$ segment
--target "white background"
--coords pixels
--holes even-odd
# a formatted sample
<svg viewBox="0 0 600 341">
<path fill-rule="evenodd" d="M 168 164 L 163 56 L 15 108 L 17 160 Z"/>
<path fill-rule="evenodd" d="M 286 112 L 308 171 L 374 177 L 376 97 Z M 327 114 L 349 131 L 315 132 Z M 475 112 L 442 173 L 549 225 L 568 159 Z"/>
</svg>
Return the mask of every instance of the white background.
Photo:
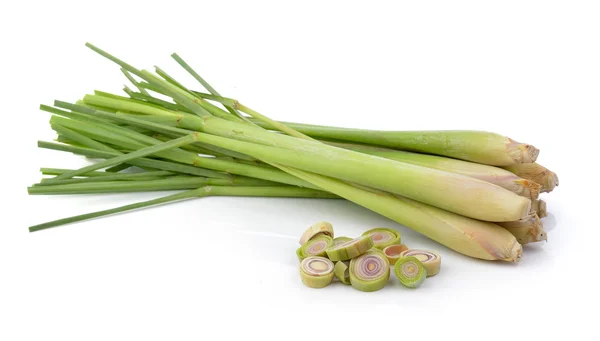
<svg viewBox="0 0 600 341">
<path fill-rule="evenodd" d="M 441 1 L 339 2 L 173 1 L 115 2 L 13 1 L 0 4 L 1 51 L 3 220 L 0 226 L 0 340 L 164 340 L 221 339 L 227 337 L 274 339 L 390 338 L 399 340 L 449 337 L 508 340 L 550 336 L 575 337 L 587 334 L 594 327 L 585 307 L 598 308 L 597 253 L 593 253 L 598 236 L 596 139 L 600 88 L 600 11 L 597 1 Z M 86 164 L 79 156 L 35 148 L 37 139 L 53 140 L 48 114 L 37 110 L 40 103 L 51 104 L 54 99 L 73 101 L 96 89 L 119 92 L 125 82 L 117 67 L 83 46 L 87 40 L 140 67 L 160 66 L 190 85 L 196 85 L 168 56 L 177 51 L 220 91 L 275 119 L 374 129 L 479 129 L 497 132 L 541 148 L 539 162 L 558 173 L 562 185 L 544 197 L 551 215 L 543 221 L 549 233 L 548 243 L 526 247 L 521 264 L 502 264 L 468 259 L 377 215 L 348 202 L 322 200 L 211 198 L 170 205 L 30 234 L 26 227 L 49 220 L 160 196 L 166 193 L 45 197 L 27 197 L 26 187 L 39 180 L 38 167 L 76 167 Z M 394 278 L 381 292 L 363 293 L 337 283 L 319 291 L 301 285 L 295 255 L 299 235 L 309 225 L 322 219 L 332 222 L 338 235 L 357 236 L 370 227 L 382 226 L 399 228 L 407 245 L 436 250 L 443 256 L 443 270 L 417 290 L 404 289 Z"/>
</svg>

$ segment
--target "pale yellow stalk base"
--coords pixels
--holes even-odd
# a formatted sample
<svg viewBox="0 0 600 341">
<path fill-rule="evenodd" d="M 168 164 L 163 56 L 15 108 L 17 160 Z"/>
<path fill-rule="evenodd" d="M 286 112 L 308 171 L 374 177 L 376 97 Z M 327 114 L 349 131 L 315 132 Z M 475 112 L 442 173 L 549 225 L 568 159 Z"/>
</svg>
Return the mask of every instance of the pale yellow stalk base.
<svg viewBox="0 0 600 341">
<path fill-rule="evenodd" d="M 546 202 L 540 199 L 532 201 L 532 213 L 536 213 L 540 219 L 541 218 L 547 217 L 547 207 Z"/>
<path fill-rule="evenodd" d="M 555 187 L 559 185 L 559 181 L 557 175 L 553 172 L 542 166 L 536 163 L 527 163 L 525 164 L 521 164 L 508 166 L 503 168 L 521 177 L 533 181 L 541 185 L 540 192 L 551 192 Z"/>
</svg>

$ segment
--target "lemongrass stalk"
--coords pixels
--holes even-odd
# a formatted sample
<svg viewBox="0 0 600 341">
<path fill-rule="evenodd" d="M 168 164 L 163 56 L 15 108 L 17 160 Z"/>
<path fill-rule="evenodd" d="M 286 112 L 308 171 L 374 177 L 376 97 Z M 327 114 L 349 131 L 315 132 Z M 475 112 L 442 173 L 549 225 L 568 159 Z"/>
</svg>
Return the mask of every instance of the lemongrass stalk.
<svg viewBox="0 0 600 341">
<path fill-rule="evenodd" d="M 309 228 L 305 230 L 301 237 L 299 241 L 300 245 L 304 244 L 313 238 L 319 235 L 323 234 L 329 236 L 330 238 L 334 238 L 334 232 L 331 223 L 327 222 L 320 222 L 310 226 Z"/>
<path fill-rule="evenodd" d="M 445 156 L 485 164 L 497 166 L 505 166 L 522 163 L 534 162 L 538 156 L 539 150 L 530 145 L 517 142 L 507 137 L 495 133 L 480 131 L 383 131 L 332 127 L 284 122 L 280 122 L 289 127 L 314 138 L 345 141 L 381 146 L 403 150 Z M 252 122 L 267 128 L 272 128 L 267 124 L 257 121 Z"/>
<path fill-rule="evenodd" d="M 192 166 L 166 161 L 143 158 L 128 161 L 129 164 L 141 167 L 147 167 L 180 173 L 206 177 L 226 179 L 232 179 L 231 175 L 223 173 Z M 38 147 L 48 149 L 63 151 L 94 158 L 102 158 L 106 159 L 118 156 L 120 154 L 96 150 L 88 148 L 78 147 L 42 141 L 38 141 Z"/>
<path fill-rule="evenodd" d="M 559 181 L 557 175 L 553 172 L 542 166 L 537 163 L 530 163 L 526 164 L 512 165 L 503 168 L 521 177 L 535 182 L 541 185 L 541 192 L 551 192 L 555 187 L 559 185 Z"/>
<path fill-rule="evenodd" d="M 522 248 L 513 235 L 505 229 L 496 224 L 469 218 L 409 199 L 381 192 L 374 192 L 352 186 L 341 181 L 315 174 L 310 174 L 289 168 L 289 172 L 320 187 L 324 190 L 337 195 L 382 215 L 412 229 L 453 250 L 471 257 L 488 260 L 500 260 L 512 262 L 517 262 L 521 258 Z"/>
<path fill-rule="evenodd" d="M 51 128 L 61 135 L 85 147 L 121 154 L 120 152 L 104 144 L 94 140 L 84 135 L 56 123 L 51 124 Z"/>
<path fill-rule="evenodd" d="M 402 162 L 468 176 L 492 183 L 532 200 L 538 199 L 540 189 L 540 185 L 534 182 L 521 178 L 513 173 L 502 168 L 461 160 L 440 156 L 423 154 L 390 149 L 385 148 L 345 143 L 326 142 L 329 144 L 343 148 Z"/>
<path fill-rule="evenodd" d="M 72 169 L 55 168 L 51 168 L 43 167 L 41 169 L 40 167 L 40 172 L 44 175 L 58 175 L 62 174 L 66 172 L 72 171 Z M 108 173 L 101 171 L 93 171 L 85 174 L 86 177 L 93 177 L 106 176 L 113 175 L 112 173 Z"/>
<path fill-rule="evenodd" d="M 244 177 L 236 177 L 230 180 L 222 179 L 215 179 L 192 176 L 177 176 L 168 178 L 150 180 L 128 181 L 105 181 L 87 183 L 65 184 L 46 186 L 33 186 L 28 188 L 29 195 L 56 195 L 79 194 L 117 193 L 136 192 L 163 191 L 172 190 L 193 189 L 209 185 L 214 186 L 261 186 L 266 187 L 278 186 L 285 187 L 276 183 Z M 324 198 L 336 198 L 335 195 L 314 190 L 314 193 L 318 193 Z"/>
<path fill-rule="evenodd" d="M 180 105 L 173 103 L 147 95 L 135 92 L 132 92 L 130 95 L 131 98 L 136 100 L 148 102 L 149 103 L 158 105 L 166 109 L 174 111 L 181 111 L 188 112 L 188 109 Z"/>
<path fill-rule="evenodd" d="M 526 218 L 512 222 L 503 222 L 498 224 L 507 230 L 511 233 L 516 237 L 520 244 L 525 244 L 542 241 L 547 241 L 547 234 L 543 228 L 543 224 L 536 213 L 535 213 Z"/>
<path fill-rule="evenodd" d="M 349 276 L 352 287 L 361 291 L 370 292 L 376 291 L 382 289 L 388 283 L 390 272 L 390 267 L 388 261 L 380 252 L 374 251 L 367 251 L 367 252 L 351 260 L 349 267 Z"/>
<path fill-rule="evenodd" d="M 324 192 L 290 186 L 264 186 L 248 187 L 242 186 L 238 187 L 234 186 L 206 186 L 203 187 L 179 193 L 156 199 L 132 204 L 106 210 L 79 215 L 32 226 L 28 230 L 33 232 L 72 223 L 96 218 L 152 206 L 183 200 L 213 196 L 252 197 L 275 197 L 300 198 L 304 197 L 309 198 L 319 198 L 323 196 L 330 199 L 330 195 Z"/>
<path fill-rule="evenodd" d="M 423 265 L 426 271 L 426 277 L 430 277 L 435 275 L 439 273 L 441 266 L 441 257 L 438 253 L 431 251 L 422 250 L 414 249 L 403 251 L 400 255 L 400 257 L 409 257 L 411 256 L 417 258 Z"/>
<path fill-rule="evenodd" d="M 43 179 L 38 185 L 44 186 L 53 185 L 73 184 L 80 183 L 100 182 L 111 181 L 130 181 L 155 180 L 162 179 L 168 176 L 174 175 L 174 172 L 164 171 L 152 171 L 154 172 L 130 173 L 131 174 L 123 173 L 107 173 L 110 175 L 104 176 L 95 176 L 84 178 L 74 178 L 70 179 L 58 180 L 52 183 L 48 183 L 48 179 L 49 180 L 54 178 L 49 178 Z M 71 170 L 68 172 L 72 172 L 75 170 Z"/>
<path fill-rule="evenodd" d="M 198 134 L 193 134 L 160 144 L 140 149 L 136 151 L 109 159 L 84 167 L 80 169 L 58 175 L 57 177 L 48 180 L 48 183 L 56 183 L 58 180 L 71 178 L 77 175 L 84 174 L 87 172 L 96 170 L 119 164 L 142 157 L 158 153 L 192 143 L 198 139 Z"/>
<path fill-rule="evenodd" d="M 131 166 L 127 164 L 122 164 L 114 166 L 105 169 L 105 172 L 113 173 L 117 173 L 124 170 L 129 169 Z"/>
<path fill-rule="evenodd" d="M 546 202 L 540 199 L 538 200 L 532 201 L 532 212 L 534 212 L 539 216 L 537 217 L 541 218 L 547 217 L 547 206 Z"/>
<path fill-rule="evenodd" d="M 334 275 L 334 264 L 328 259 L 323 257 L 311 256 L 301 261 L 300 268 L 300 274 L 302 282 L 305 285 L 312 288 L 322 288 L 328 286 L 332 282 Z"/>
</svg>

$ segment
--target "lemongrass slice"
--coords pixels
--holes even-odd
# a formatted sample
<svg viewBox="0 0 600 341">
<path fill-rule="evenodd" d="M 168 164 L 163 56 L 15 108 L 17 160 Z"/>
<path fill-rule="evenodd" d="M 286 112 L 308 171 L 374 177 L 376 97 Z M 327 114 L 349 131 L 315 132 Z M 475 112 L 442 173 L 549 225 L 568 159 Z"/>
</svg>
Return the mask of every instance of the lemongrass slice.
<svg viewBox="0 0 600 341">
<path fill-rule="evenodd" d="M 394 267 L 394 271 L 396 275 L 400 281 L 403 285 L 409 288 L 416 288 L 422 284 L 427 276 L 425 268 L 421 262 L 417 258 L 412 256 L 399 258 Z"/>
<path fill-rule="evenodd" d="M 341 236 L 333 239 L 333 246 L 334 248 L 342 244 L 353 240 L 352 238 L 343 236 Z"/>
<path fill-rule="evenodd" d="M 367 231 L 363 233 L 363 236 L 370 235 L 376 248 L 382 249 L 390 245 L 400 244 L 401 240 L 401 236 L 399 232 L 395 230 L 388 228 L 375 228 Z"/>
<path fill-rule="evenodd" d="M 334 270 L 335 276 L 343 283 L 349 285 L 351 284 L 350 280 L 349 269 L 349 262 L 347 261 L 337 261 L 335 265 Z"/>
<path fill-rule="evenodd" d="M 328 222 L 320 222 L 311 226 L 305 231 L 300 239 L 300 244 L 302 245 L 317 235 L 322 234 L 328 235 L 329 237 L 333 238 L 334 234 L 332 225 Z"/>
<path fill-rule="evenodd" d="M 322 288 L 328 285 L 332 282 L 334 274 L 334 264 L 327 258 L 316 256 L 310 256 L 303 260 L 300 265 L 300 273 L 303 284 L 312 288 Z"/>
<path fill-rule="evenodd" d="M 424 267 L 427 272 L 426 276 L 429 277 L 436 275 L 440 271 L 441 263 L 441 256 L 434 252 L 430 251 L 420 250 L 415 249 L 413 250 L 408 250 L 401 253 L 400 257 L 407 257 L 411 256 L 416 258 L 422 263 Z"/>
<path fill-rule="evenodd" d="M 379 251 L 371 250 L 355 258 L 350 261 L 349 272 L 350 280 L 352 287 L 362 291 L 369 292 L 380 290 L 387 284 L 390 273 L 390 267 L 388 262 L 384 255 Z"/>
<path fill-rule="evenodd" d="M 384 248 L 383 251 L 390 264 L 390 265 L 394 265 L 401 256 L 400 255 L 402 252 L 408 250 L 408 247 L 404 244 L 397 244 L 395 245 L 391 245 Z"/>
<path fill-rule="evenodd" d="M 302 247 L 300 247 L 296 250 L 296 254 L 297 256 L 299 261 L 302 261 L 305 257 L 303 255 L 302 251 Z"/>
<path fill-rule="evenodd" d="M 314 237 L 307 242 L 301 246 L 301 254 L 304 258 L 312 256 L 317 256 L 326 257 L 326 250 L 332 246 L 333 242 L 332 238 L 326 235 L 319 235 Z"/>
<path fill-rule="evenodd" d="M 373 242 L 370 236 L 361 236 L 345 243 L 341 244 L 336 247 L 332 247 L 326 250 L 326 253 L 329 259 L 333 261 L 348 260 L 358 256 L 366 252 L 373 247 Z"/>
</svg>

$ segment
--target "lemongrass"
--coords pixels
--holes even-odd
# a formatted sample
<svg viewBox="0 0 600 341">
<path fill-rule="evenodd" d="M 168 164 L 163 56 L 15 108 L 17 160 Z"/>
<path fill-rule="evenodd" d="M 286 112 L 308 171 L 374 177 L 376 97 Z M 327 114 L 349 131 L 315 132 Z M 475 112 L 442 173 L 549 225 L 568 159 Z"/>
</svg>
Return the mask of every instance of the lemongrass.
<svg viewBox="0 0 600 341">
<path fill-rule="evenodd" d="M 388 191 L 474 218 L 491 221 L 509 221 L 521 218 L 529 212 L 530 201 L 498 186 L 476 179 L 460 175 L 394 161 L 326 145 L 315 141 L 304 140 L 280 134 L 275 134 L 244 124 L 220 119 L 216 117 L 191 117 L 185 120 L 188 129 L 200 130 L 210 134 L 221 135 L 238 141 L 231 140 L 209 135 L 203 135 L 203 142 L 249 155 L 270 163 L 275 163 L 325 175 L 332 176 L 359 184 Z M 111 105 L 123 109 L 128 107 L 131 103 L 108 98 L 105 105 Z M 450 201 L 443 193 L 449 193 L 462 191 L 464 195 L 453 197 Z M 366 176 L 362 169 L 366 163 L 369 169 L 379 176 Z M 142 113 L 152 115 L 152 109 L 144 113 L 142 104 L 134 107 Z M 151 74 L 141 71 L 149 80 L 157 81 Z M 95 114 L 112 116 L 96 110 Z M 421 186 L 425 178 L 429 186 Z M 185 124 L 183 119 L 177 124 Z M 292 153 L 282 149 L 292 150 Z M 70 108 L 77 109 L 77 105 Z"/>
<path fill-rule="evenodd" d="M 322 288 L 328 286 L 332 282 L 334 275 L 334 264 L 328 259 L 323 257 L 311 256 L 303 259 L 300 265 L 300 273 L 303 284 L 312 288 Z"/>
<path fill-rule="evenodd" d="M 438 253 L 431 251 L 420 250 L 414 249 L 402 251 L 400 258 L 407 257 L 411 256 L 417 258 L 423 265 L 426 271 L 426 276 L 429 277 L 433 276 L 439 273 L 441 266 L 441 257 Z"/>
<path fill-rule="evenodd" d="M 321 234 L 316 236 L 304 243 L 301 247 L 301 253 L 303 257 L 316 256 L 326 257 L 326 250 L 332 246 L 333 241 L 331 237 L 327 235 Z"/>
<path fill-rule="evenodd" d="M 402 162 L 468 176 L 492 183 L 532 200 L 537 199 L 539 195 L 541 186 L 534 182 L 521 178 L 513 173 L 502 168 L 461 160 L 441 156 L 421 154 L 410 152 L 377 147 L 345 143 L 336 143 L 328 142 L 329 144 L 343 148 Z"/>
<path fill-rule="evenodd" d="M 351 263 L 348 261 L 339 261 L 335 263 L 334 272 L 337 279 L 344 284 L 350 285 L 349 264 Z"/>
<path fill-rule="evenodd" d="M 362 236 L 334 247 L 331 247 L 326 250 L 327 257 L 333 261 L 342 261 L 351 259 L 360 255 L 366 252 L 373 247 L 373 242 L 371 236 Z"/>
<path fill-rule="evenodd" d="M 372 292 L 382 289 L 388 283 L 390 272 L 390 267 L 387 260 L 382 253 L 375 251 L 367 251 L 367 252 L 351 260 L 349 267 L 349 272 L 350 282 L 353 288 L 367 292 Z"/>
<path fill-rule="evenodd" d="M 353 238 L 343 236 L 339 236 L 334 238 L 333 241 L 332 247 L 336 247 L 347 242 L 351 241 Z"/>
<path fill-rule="evenodd" d="M 382 250 L 391 265 L 394 265 L 400 257 L 401 253 L 404 251 L 408 250 L 408 247 L 404 244 L 397 244 L 393 245 L 390 245 L 386 247 Z"/>
<path fill-rule="evenodd" d="M 495 166 L 506 166 L 515 164 L 535 162 L 540 151 L 532 145 L 517 142 L 513 139 L 490 132 L 453 130 L 441 131 L 382 131 L 332 127 L 284 122 L 280 122 L 287 126 L 311 137 L 330 140 L 346 141 L 387 147 L 402 150 L 439 155 Z M 255 120 L 251 121 L 266 128 L 272 128 L 269 124 Z"/>
<path fill-rule="evenodd" d="M 507 230 L 515 236 L 520 244 L 525 244 L 542 241 L 547 241 L 547 234 L 543 228 L 543 224 L 536 213 L 535 213 L 526 218 L 512 222 L 503 222 L 498 224 Z"/>
<path fill-rule="evenodd" d="M 314 237 L 320 234 L 324 234 L 332 238 L 334 237 L 334 232 L 331 223 L 327 222 L 320 222 L 310 226 L 302 235 L 300 239 L 300 245 L 302 245 Z"/>
<path fill-rule="evenodd" d="M 398 259 L 394 266 L 394 271 L 401 284 L 409 288 L 416 288 L 420 286 L 425 280 L 427 273 L 423 264 L 415 257 L 409 256 Z"/>
<path fill-rule="evenodd" d="M 542 166 L 537 163 L 526 163 L 528 164 L 510 165 L 503 168 L 523 178 L 528 179 L 537 183 L 541 185 L 541 192 L 551 192 L 555 187 L 559 185 L 559 181 L 557 175 L 553 172 Z"/>
<path fill-rule="evenodd" d="M 401 236 L 399 232 L 395 230 L 387 228 L 375 228 L 367 231 L 363 233 L 363 236 L 369 236 L 372 238 L 374 246 L 379 249 L 383 249 L 389 245 L 400 244 L 401 240 Z"/>
</svg>

